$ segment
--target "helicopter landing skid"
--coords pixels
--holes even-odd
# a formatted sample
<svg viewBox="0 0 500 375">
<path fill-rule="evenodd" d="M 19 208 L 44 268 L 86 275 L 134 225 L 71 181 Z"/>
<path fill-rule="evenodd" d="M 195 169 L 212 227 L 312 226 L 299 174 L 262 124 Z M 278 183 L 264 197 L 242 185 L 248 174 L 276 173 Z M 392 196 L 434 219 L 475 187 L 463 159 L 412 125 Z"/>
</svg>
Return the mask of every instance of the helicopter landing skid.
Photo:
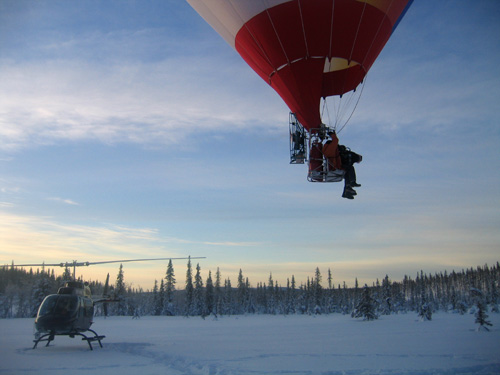
<svg viewBox="0 0 500 375">
<path fill-rule="evenodd" d="M 100 341 L 106 337 L 103 335 L 98 335 L 92 328 L 87 330 L 91 332 L 95 335 L 93 337 L 89 337 L 79 332 L 73 332 L 63 335 L 73 338 L 77 335 L 82 337 L 82 342 L 84 339 L 88 343 L 90 350 L 93 350 L 92 342 L 97 341 L 102 349 L 103 345 Z M 34 340 L 34 344 L 33 349 L 35 349 L 40 341 L 47 341 L 46 347 L 49 346 L 50 342 L 55 339 L 55 333 L 47 333 Z"/>
</svg>

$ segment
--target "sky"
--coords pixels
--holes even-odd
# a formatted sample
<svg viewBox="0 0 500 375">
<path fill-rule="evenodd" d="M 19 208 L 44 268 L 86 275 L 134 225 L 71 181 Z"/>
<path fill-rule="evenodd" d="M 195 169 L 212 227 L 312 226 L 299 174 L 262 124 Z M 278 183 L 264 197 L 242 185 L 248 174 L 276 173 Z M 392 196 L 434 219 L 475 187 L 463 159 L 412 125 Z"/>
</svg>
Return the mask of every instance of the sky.
<svg viewBox="0 0 500 375">
<path fill-rule="evenodd" d="M 364 157 L 356 169 L 360 186 L 355 200 L 341 199 L 343 183 L 323 184 L 306 182 L 307 166 L 289 164 L 288 109 L 275 92 L 249 68 L 237 53 L 184 1 L 48 1 L 0 0 L 0 264 L 49 263 L 167 257 L 204 256 L 198 262 L 204 279 L 218 270 L 235 285 L 240 268 L 253 286 L 272 278 L 283 286 L 292 275 L 300 285 L 319 267 L 325 282 L 330 268 L 334 284 L 371 283 L 388 275 L 394 282 L 422 271 L 430 273 L 494 264 L 500 260 L 500 69 L 500 3 L 493 0 L 415 1 L 369 72 L 357 110 L 338 138 Z M 166 262 L 124 263 L 125 282 L 148 290 L 165 275 Z M 119 266 L 112 264 L 79 269 L 76 275 L 103 282 L 108 272 L 113 280 Z M 173 263 L 179 288 L 183 287 L 186 260 Z"/>
</svg>

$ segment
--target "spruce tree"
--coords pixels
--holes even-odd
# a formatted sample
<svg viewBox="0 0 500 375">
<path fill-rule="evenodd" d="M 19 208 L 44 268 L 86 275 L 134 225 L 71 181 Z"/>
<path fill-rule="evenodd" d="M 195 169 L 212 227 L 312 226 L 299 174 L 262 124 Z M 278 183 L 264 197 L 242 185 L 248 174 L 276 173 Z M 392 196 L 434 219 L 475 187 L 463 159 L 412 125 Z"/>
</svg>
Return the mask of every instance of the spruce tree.
<svg viewBox="0 0 500 375">
<path fill-rule="evenodd" d="M 224 314 L 229 315 L 233 314 L 234 310 L 233 307 L 233 303 L 232 288 L 230 278 L 225 279 L 224 290 L 223 305 L 222 310 Z"/>
<path fill-rule="evenodd" d="M 194 307 L 194 315 L 200 315 L 204 318 L 206 315 L 204 294 L 203 283 L 201 275 L 201 268 L 198 262 L 196 269 L 194 289 L 193 293 Z"/>
<path fill-rule="evenodd" d="M 214 296 L 215 314 L 218 315 L 223 313 L 222 309 L 223 299 L 221 280 L 221 275 L 219 267 L 217 267 L 215 284 L 214 291 Z"/>
<path fill-rule="evenodd" d="M 161 312 L 159 305 L 158 282 L 156 279 L 154 282 L 154 286 L 152 292 L 152 300 L 151 313 L 154 315 L 160 315 L 160 310 Z"/>
<path fill-rule="evenodd" d="M 488 316 L 486 312 L 486 307 L 483 301 L 482 300 L 478 300 L 477 305 L 477 309 L 478 309 L 475 315 L 476 318 L 475 323 L 479 324 L 478 331 L 482 330 L 489 331 L 489 330 L 488 326 L 492 326 L 491 322 L 487 320 Z"/>
<path fill-rule="evenodd" d="M 297 311 L 295 310 L 296 304 L 296 296 L 297 292 L 296 287 L 296 283 L 294 275 L 292 275 L 291 284 L 291 304 L 292 312 L 294 313 Z"/>
<path fill-rule="evenodd" d="M 382 282 L 382 288 L 381 292 L 382 296 L 381 309 L 380 309 L 382 314 L 385 315 L 390 315 L 393 309 L 392 303 L 391 290 L 391 283 L 389 279 L 388 275 L 386 275 Z"/>
<path fill-rule="evenodd" d="M 117 315 L 121 316 L 126 315 L 127 311 L 127 306 L 125 298 L 126 293 L 126 289 L 124 279 L 124 275 L 123 266 L 124 265 L 120 264 L 119 271 L 116 281 L 115 288 L 115 296 L 119 301 L 117 305 Z"/>
<path fill-rule="evenodd" d="M 490 291 L 491 311 L 496 313 L 500 313 L 499 302 L 500 296 L 497 287 L 497 281 L 493 277 L 490 283 Z"/>
<path fill-rule="evenodd" d="M 37 312 L 39 307 L 46 296 L 50 294 L 52 290 L 52 288 L 48 274 L 42 271 L 36 278 L 32 288 L 31 299 L 31 316 L 35 316 Z M 23 304 L 20 304 L 21 310 L 22 315 L 26 314 L 24 312 L 25 308 L 24 308 Z"/>
<path fill-rule="evenodd" d="M 163 315 L 164 311 L 165 301 L 165 286 L 164 279 L 161 279 L 160 281 L 160 285 L 158 293 L 157 310 L 157 314 L 155 315 Z"/>
<path fill-rule="evenodd" d="M 246 312 L 247 302 L 247 286 L 241 269 L 240 268 L 239 272 L 237 284 L 237 305 L 238 313 L 244 313 Z"/>
<path fill-rule="evenodd" d="M 329 267 L 328 272 L 328 286 L 329 290 L 332 290 L 333 288 L 333 281 L 331 269 Z"/>
<path fill-rule="evenodd" d="M 274 314 L 276 314 L 276 309 L 274 287 L 274 283 L 272 275 L 272 273 L 270 273 L 268 286 L 267 287 L 267 313 Z"/>
<path fill-rule="evenodd" d="M 366 283 L 362 292 L 361 299 L 352 314 L 353 318 L 358 318 L 363 317 L 363 320 L 368 320 L 368 321 L 377 319 L 378 317 L 376 313 L 376 304 L 374 299 L 372 298 L 370 290 Z"/>
<path fill-rule="evenodd" d="M 105 298 L 109 298 L 109 294 L 108 296 L 109 290 L 109 273 L 107 273 L 107 275 L 103 291 L 103 297 Z M 108 303 L 104 301 L 103 306 L 104 316 L 107 317 L 108 315 Z"/>
<path fill-rule="evenodd" d="M 170 258 L 168 265 L 165 278 L 165 296 L 163 310 L 163 315 L 167 315 L 170 316 L 175 315 L 175 310 L 173 304 L 173 299 L 175 290 L 176 278 L 175 280 L 174 269 Z"/>
<path fill-rule="evenodd" d="M 422 269 L 419 274 L 421 275 L 417 274 L 416 281 L 417 288 L 416 293 L 420 294 L 419 302 L 416 307 L 420 320 L 424 321 L 428 321 L 432 320 L 432 308 L 429 302 L 427 292 L 427 288 L 431 289 L 429 283 L 430 285 L 427 275 L 424 274 Z"/>
<path fill-rule="evenodd" d="M 313 292 L 313 302 L 314 304 L 313 308 L 314 314 L 321 314 L 322 298 L 322 292 L 323 292 L 321 283 L 322 281 L 322 276 L 318 266 L 315 271 L 315 275 L 314 280 L 312 284 Z"/>
<path fill-rule="evenodd" d="M 492 326 L 492 323 L 486 319 L 488 318 L 486 305 L 484 301 L 484 295 L 482 291 L 476 288 L 471 288 L 471 294 L 476 302 L 477 310 L 475 314 L 476 320 L 475 318 L 475 323 L 479 324 L 478 331 L 489 331 L 488 326 Z"/>
<path fill-rule="evenodd" d="M 330 313 L 335 312 L 336 308 L 335 303 L 335 287 L 333 283 L 333 279 L 331 271 L 329 267 L 328 272 L 328 291 L 326 291 L 325 309 L 327 313 Z"/>
<path fill-rule="evenodd" d="M 355 279 L 355 284 L 353 293 L 351 297 L 351 311 L 353 311 L 356 307 L 360 300 L 360 292 L 359 285 L 357 277 Z"/>
<path fill-rule="evenodd" d="M 192 315 L 193 305 L 193 290 L 194 290 L 193 286 L 192 269 L 190 257 L 189 256 L 188 260 L 186 276 L 185 299 L 186 297 L 186 316 Z"/>
<path fill-rule="evenodd" d="M 427 301 L 427 299 L 425 295 L 425 292 L 422 292 L 421 301 L 420 307 L 418 311 L 418 315 L 422 321 L 431 321 L 432 319 L 432 309 L 430 305 Z"/>
<path fill-rule="evenodd" d="M 70 268 L 66 264 L 64 272 L 62 276 L 62 279 L 64 282 L 69 281 L 73 281 L 73 277 Z"/>
<path fill-rule="evenodd" d="M 211 271 L 209 271 L 208 277 L 206 281 L 205 302 L 206 310 L 208 315 L 213 314 L 215 314 L 215 299 L 214 288 L 211 273 Z"/>
</svg>

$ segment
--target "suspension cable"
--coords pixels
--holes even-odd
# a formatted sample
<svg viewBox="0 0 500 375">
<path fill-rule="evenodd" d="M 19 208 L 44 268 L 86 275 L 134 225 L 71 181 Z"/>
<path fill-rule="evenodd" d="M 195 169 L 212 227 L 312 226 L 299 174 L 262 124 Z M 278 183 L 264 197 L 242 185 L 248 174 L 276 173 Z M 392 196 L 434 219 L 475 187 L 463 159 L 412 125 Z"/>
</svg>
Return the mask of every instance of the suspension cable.
<svg viewBox="0 0 500 375">
<path fill-rule="evenodd" d="M 361 64 L 361 66 L 364 66 L 365 61 L 376 40 L 381 29 L 385 19 L 387 18 L 387 14 L 391 8 L 394 2 L 394 0 L 391 0 L 391 1 L 388 7 L 387 7 L 383 17 L 382 18 L 377 29 L 377 31 L 374 35 L 371 43 L 369 48 L 368 49 L 364 59 L 363 60 Z"/>
<path fill-rule="evenodd" d="M 330 69 L 331 67 L 332 50 L 333 34 L 334 17 L 335 1 L 336 0 L 332 0 L 332 9 L 331 16 L 330 33 L 329 52 L 328 58 L 330 59 Z"/>
<path fill-rule="evenodd" d="M 324 119 L 326 114 L 326 124 L 335 130 L 338 135 L 347 125 L 353 116 L 361 99 L 366 81 L 366 76 L 360 85 L 359 90 L 356 90 L 349 94 L 348 98 L 332 96 L 330 97 L 324 97 L 321 112 L 321 118 Z M 348 118 L 344 122 L 344 119 L 349 108 L 352 108 Z M 330 112 L 330 106 L 332 107 L 334 117 L 332 120 L 332 115 Z M 357 95 L 356 103 L 352 107 L 352 103 Z M 328 104 L 328 99 L 330 99 L 330 104 Z"/>
<path fill-rule="evenodd" d="M 302 11 L 301 3 L 300 0 L 298 0 L 298 4 L 300 17 L 301 19 L 302 29 L 304 40 L 306 51 L 306 60 L 309 56 L 309 52 L 306 34 L 303 16 Z"/>
<path fill-rule="evenodd" d="M 361 98 L 362 94 L 364 90 L 367 75 L 366 74 L 365 77 L 361 85 L 361 90 L 355 105 L 351 113 L 346 121 L 343 125 L 337 132 L 338 133 L 340 133 L 345 127 L 348 123 L 352 117 L 358 105 Z"/>
<path fill-rule="evenodd" d="M 234 2 L 229 2 L 234 12 L 239 18 L 242 24 L 252 38 L 255 44 L 260 50 L 262 54 L 265 58 L 270 66 L 272 66 L 274 71 L 276 71 L 277 67 L 273 66 L 271 60 L 266 52 L 255 36 L 250 29 L 247 22 L 245 22 L 245 21 L 233 3 Z M 241 45 L 244 50 L 248 53 L 248 50 L 242 45 Z M 235 45 L 236 43 L 236 37 L 235 39 Z"/>
<path fill-rule="evenodd" d="M 362 22 L 366 7 L 367 1 L 368 0 L 365 0 L 364 3 L 363 9 L 361 14 L 356 32 L 352 47 L 348 62 L 350 64 L 357 40 L 359 32 Z"/>
<path fill-rule="evenodd" d="M 287 64 L 290 65 L 290 61 L 283 44 L 272 19 L 269 10 L 269 8 L 267 7 L 266 9 L 266 13 L 272 26 L 277 39 L 281 47 L 283 53 L 287 61 Z M 268 2 L 266 0 L 266 6 L 267 6 L 269 6 Z"/>
</svg>

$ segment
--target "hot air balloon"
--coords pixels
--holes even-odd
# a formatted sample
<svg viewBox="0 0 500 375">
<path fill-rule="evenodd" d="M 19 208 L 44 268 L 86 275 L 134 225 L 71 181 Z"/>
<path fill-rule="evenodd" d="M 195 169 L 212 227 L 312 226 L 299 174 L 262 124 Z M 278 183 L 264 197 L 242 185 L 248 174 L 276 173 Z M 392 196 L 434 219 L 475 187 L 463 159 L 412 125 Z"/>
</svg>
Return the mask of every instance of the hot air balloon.
<svg viewBox="0 0 500 375">
<path fill-rule="evenodd" d="M 252 69 L 278 93 L 290 109 L 291 163 L 302 163 L 307 160 L 309 147 L 305 147 L 305 141 L 314 142 L 314 138 L 326 130 L 321 114 L 322 101 L 329 97 L 340 97 L 356 91 L 413 0 L 187 0 L 192 7 L 235 49 Z M 337 118 L 334 129 L 339 125 Z"/>
</svg>

